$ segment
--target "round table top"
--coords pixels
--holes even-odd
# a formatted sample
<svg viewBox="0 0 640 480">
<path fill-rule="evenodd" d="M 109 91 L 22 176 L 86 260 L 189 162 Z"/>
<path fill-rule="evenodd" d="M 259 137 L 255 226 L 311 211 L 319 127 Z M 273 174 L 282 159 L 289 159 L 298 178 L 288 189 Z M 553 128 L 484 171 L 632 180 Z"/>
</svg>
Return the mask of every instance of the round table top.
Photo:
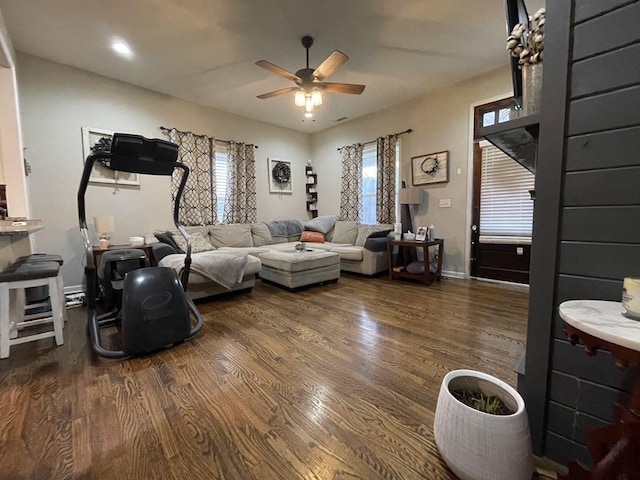
<svg viewBox="0 0 640 480">
<path fill-rule="evenodd" d="M 621 302 L 593 300 L 573 300 L 564 302 L 559 306 L 559 314 L 564 321 L 575 328 L 587 334 L 611 343 L 640 352 L 640 321 L 636 321 L 623 316 Z"/>
</svg>

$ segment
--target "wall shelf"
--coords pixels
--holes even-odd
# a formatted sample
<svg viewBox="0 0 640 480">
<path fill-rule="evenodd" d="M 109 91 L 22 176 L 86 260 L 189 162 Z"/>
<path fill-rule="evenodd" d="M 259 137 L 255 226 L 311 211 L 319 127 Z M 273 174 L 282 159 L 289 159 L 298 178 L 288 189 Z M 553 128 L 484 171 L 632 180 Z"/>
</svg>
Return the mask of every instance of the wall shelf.
<svg viewBox="0 0 640 480">
<path fill-rule="evenodd" d="M 307 197 L 306 204 L 306 210 L 311 213 L 312 218 L 316 218 L 318 216 L 317 203 L 318 198 L 317 189 L 317 174 L 313 172 L 313 168 L 310 166 L 305 166 L 306 186 L 306 193 Z"/>
<path fill-rule="evenodd" d="M 515 160 L 528 170 L 535 174 L 536 167 L 538 139 L 539 133 L 539 115 L 529 115 L 493 125 L 480 128 L 479 134 L 506 154 Z"/>
</svg>

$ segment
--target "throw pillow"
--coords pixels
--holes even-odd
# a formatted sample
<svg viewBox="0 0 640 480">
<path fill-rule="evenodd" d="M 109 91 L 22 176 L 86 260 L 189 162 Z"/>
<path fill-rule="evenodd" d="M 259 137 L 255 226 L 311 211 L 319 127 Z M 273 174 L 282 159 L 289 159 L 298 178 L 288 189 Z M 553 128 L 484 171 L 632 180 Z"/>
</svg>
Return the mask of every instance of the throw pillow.
<svg viewBox="0 0 640 480">
<path fill-rule="evenodd" d="M 368 237 L 366 238 L 380 238 L 385 237 L 392 231 L 391 229 L 387 230 L 386 229 L 384 230 L 375 231 L 371 233 L 370 233 Z"/>
<path fill-rule="evenodd" d="M 159 232 L 154 232 L 154 236 L 161 242 L 171 246 L 177 253 L 185 253 L 176 242 L 171 232 L 167 231 L 165 232 L 161 232 L 157 231 Z"/>
<path fill-rule="evenodd" d="M 390 225 L 384 224 L 377 224 L 373 225 L 367 224 L 360 224 L 358 227 L 358 234 L 355 243 L 356 246 L 363 246 L 369 236 L 374 233 L 386 230 L 387 234 L 394 228 Z"/>
<path fill-rule="evenodd" d="M 358 228 L 359 222 L 355 221 L 338 221 L 335 223 L 334 230 L 332 240 L 333 243 L 354 245 L 358 234 Z"/>
<path fill-rule="evenodd" d="M 319 232 L 309 231 L 303 231 L 300 237 L 300 242 L 320 243 L 324 243 L 324 234 Z"/>
<path fill-rule="evenodd" d="M 199 232 L 190 233 L 189 236 L 191 243 L 191 253 L 198 253 L 213 250 L 215 249 L 213 245 L 210 242 L 202 233 L 198 231 Z M 182 251 L 186 253 L 187 248 L 187 244 L 185 239 L 181 235 L 174 237 L 175 241 L 178 245 Z"/>
<path fill-rule="evenodd" d="M 310 221 L 303 224 L 304 229 L 318 232 L 326 234 L 333 228 L 338 218 L 336 215 L 328 215 L 324 216 L 319 216 Z"/>
</svg>

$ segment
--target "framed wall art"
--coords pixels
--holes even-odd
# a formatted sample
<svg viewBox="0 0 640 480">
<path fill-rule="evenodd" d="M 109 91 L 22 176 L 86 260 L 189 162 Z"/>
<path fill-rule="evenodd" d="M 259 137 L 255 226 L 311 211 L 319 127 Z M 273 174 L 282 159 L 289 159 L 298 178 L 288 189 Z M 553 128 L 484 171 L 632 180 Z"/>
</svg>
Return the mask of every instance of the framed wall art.
<svg viewBox="0 0 640 480">
<path fill-rule="evenodd" d="M 412 185 L 416 186 L 448 182 L 449 180 L 449 164 L 448 166 L 449 154 L 448 150 L 447 151 L 417 156 L 411 158 L 412 178 Z"/>
<path fill-rule="evenodd" d="M 94 162 L 89 182 L 93 184 L 119 185 L 138 186 L 140 185 L 138 174 L 111 170 Z M 109 150 L 114 131 L 87 127 L 82 127 L 83 163 L 89 155 L 97 151 Z"/>
<path fill-rule="evenodd" d="M 292 193 L 292 163 L 291 161 L 274 158 L 268 158 L 269 180 L 270 193 Z"/>
</svg>

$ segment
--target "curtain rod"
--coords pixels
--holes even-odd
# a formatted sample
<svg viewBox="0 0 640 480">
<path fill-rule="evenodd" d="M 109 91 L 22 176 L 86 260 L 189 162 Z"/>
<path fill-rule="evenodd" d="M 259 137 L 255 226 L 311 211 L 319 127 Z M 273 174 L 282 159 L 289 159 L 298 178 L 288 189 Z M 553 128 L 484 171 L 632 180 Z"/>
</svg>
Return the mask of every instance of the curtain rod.
<svg viewBox="0 0 640 480">
<path fill-rule="evenodd" d="M 225 143 L 231 143 L 229 142 L 239 143 L 232 140 L 226 140 L 210 137 L 217 141 Z M 164 132 L 168 132 L 174 128 L 169 128 L 162 126 L 158 127 Z M 191 131 L 187 131 L 183 133 L 189 133 L 198 136 L 208 136 L 201 134 L 197 134 Z M 248 144 L 246 145 L 252 146 L 257 149 L 259 148 L 258 145 L 252 144 Z"/>
<path fill-rule="evenodd" d="M 409 134 L 413 132 L 414 131 L 410 128 L 406 130 L 401 132 L 395 133 L 392 135 L 398 136 L 404 134 Z M 377 139 L 369 141 L 362 143 L 361 144 L 361 145 L 365 145 L 377 142 Z M 340 152 L 343 147 L 339 147 L 338 149 L 337 147 L 337 151 Z"/>
</svg>

